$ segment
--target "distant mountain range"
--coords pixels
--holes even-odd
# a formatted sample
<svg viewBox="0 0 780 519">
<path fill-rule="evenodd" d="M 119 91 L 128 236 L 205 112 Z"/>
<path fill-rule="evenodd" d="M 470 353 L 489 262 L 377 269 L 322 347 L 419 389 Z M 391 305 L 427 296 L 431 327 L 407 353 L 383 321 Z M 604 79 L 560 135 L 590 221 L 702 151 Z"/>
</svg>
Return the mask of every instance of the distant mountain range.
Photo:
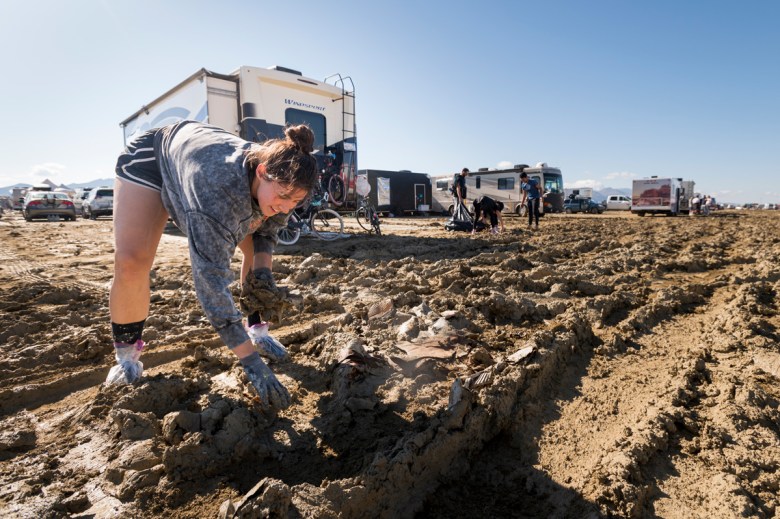
<svg viewBox="0 0 780 519">
<path fill-rule="evenodd" d="M 50 186 L 54 189 L 61 188 L 74 190 L 88 187 L 92 188 L 104 186 L 113 186 L 114 182 L 114 178 L 110 178 L 106 179 L 98 179 L 83 183 L 61 184 L 59 185 L 47 179 L 37 184 L 46 184 Z M 19 183 L 9 186 L 0 187 L 0 195 L 11 195 L 13 188 L 28 188 L 32 186 L 32 184 L 26 183 Z"/>
<path fill-rule="evenodd" d="M 596 202 L 601 202 L 605 201 L 608 196 L 615 195 L 622 195 L 626 196 L 630 198 L 633 191 L 629 188 L 612 188 L 606 187 L 600 190 L 593 190 L 593 195 L 592 199 Z"/>
</svg>

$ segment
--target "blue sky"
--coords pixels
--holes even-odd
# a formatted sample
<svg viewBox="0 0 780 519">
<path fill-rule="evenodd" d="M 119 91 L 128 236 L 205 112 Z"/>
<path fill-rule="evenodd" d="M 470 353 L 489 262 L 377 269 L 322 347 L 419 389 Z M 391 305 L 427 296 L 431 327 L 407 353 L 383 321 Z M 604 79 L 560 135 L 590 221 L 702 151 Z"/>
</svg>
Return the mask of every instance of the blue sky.
<svg viewBox="0 0 780 519">
<path fill-rule="evenodd" d="M 336 72 L 351 76 L 356 86 L 359 168 L 406 169 L 437 175 L 470 168 L 542 162 L 562 168 L 567 187 L 630 187 L 631 179 L 657 175 L 695 179 L 698 190 L 732 202 L 780 202 L 780 2 L 772 1 L 495 1 L 343 0 L 336 2 L 231 1 L 3 0 L 0 4 L 0 112 L 3 116 L 0 185 L 44 180 L 69 183 L 112 177 L 115 160 L 123 145 L 119 122 L 200 68 L 227 74 L 242 65 L 291 67 L 319 80 Z"/>
</svg>

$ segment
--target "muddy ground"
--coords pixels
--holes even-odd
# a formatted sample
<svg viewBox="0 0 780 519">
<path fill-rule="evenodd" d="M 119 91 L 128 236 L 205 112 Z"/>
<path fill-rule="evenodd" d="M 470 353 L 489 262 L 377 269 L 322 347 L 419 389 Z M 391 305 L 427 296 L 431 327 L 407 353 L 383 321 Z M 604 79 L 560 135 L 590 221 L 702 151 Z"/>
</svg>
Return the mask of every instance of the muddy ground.
<svg viewBox="0 0 780 519">
<path fill-rule="evenodd" d="M 109 388 L 101 385 L 113 361 L 107 304 L 112 272 L 112 220 L 28 223 L 7 211 L 0 221 L 0 517 L 436 517 L 774 517 L 778 510 L 780 487 L 780 316 L 780 212 L 722 212 L 707 218 L 644 218 L 623 214 L 545 217 L 539 232 L 527 232 L 519 219 L 509 219 L 507 234 L 476 237 L 446 232 L 440 218 L 384 219 L 382 237 L 357 233 L 331 243 L 303 237 L 297 245 L 279 248 L 274 263 L 276 279 L 301 293 L 302 306 L 271 330 L 291 350 L 291 359 L 273 367 L 294 396 L 291 408 L 277 414 L 262 413 L 253 403 L 242 370 L 208 325 L 194 296 L 185 240 L 172 229 L 164 235 L 152 276 L 152 308 L 145 335 L 144 378 L 134 387 Z"/>
</svg>

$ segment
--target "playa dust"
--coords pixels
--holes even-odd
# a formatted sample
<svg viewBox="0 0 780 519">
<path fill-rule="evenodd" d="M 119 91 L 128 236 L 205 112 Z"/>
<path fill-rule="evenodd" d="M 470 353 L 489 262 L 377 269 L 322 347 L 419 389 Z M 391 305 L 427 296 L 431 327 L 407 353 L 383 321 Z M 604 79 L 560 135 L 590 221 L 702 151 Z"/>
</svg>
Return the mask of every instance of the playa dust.
<svg viewBox="0 0 780 519">
<path fill-rule="evenodd" d="M 272 366 L 294 398 L 290 409 L 268 414 L 257 408 L 241 369 L 206 321 L 194 294 L 185 239 L 171 227 L 163 237 L 151 278 L 151 311 L 145 331 L 144 378 L 135 386 L 106 387 L 102 384 L 113 361 L 107 302 L 112 273 L 112 220 L 29 223 L 7 212 L 0 220 L 0 514 L 4 517 L 602 517 L 773 517 L 777 512 L 780 483 L 780 330 L 780 212 L 719 212 L 710 217 L 644 218 L 626 214 L 546 216 L 539 231 L 527 231 L 519 218 L 508 218 L 507 232 L 499 236 L 455 234 L 443 230 L 443 218 L 383 219 L 383 236 L 370 236 L 349 224 L 350 237 L 328 242 L 303 237 L 295 246 L 279 247 L 273 263 L 276 280 L 301 294 L 302 304 L 270 330 L 292 352 L 289 360 Z"/>
</svg>

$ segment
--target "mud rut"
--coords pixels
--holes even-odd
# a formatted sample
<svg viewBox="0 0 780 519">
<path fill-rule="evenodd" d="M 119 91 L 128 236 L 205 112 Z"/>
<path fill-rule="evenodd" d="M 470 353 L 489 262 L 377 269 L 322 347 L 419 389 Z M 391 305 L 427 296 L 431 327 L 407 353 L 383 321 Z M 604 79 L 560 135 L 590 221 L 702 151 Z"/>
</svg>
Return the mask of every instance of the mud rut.
<svg viewBox="0 0 780 519">
<path fill-rule="evenodd" d="M 274 328 L 292 352 L 292 360 L 274 367 L 295 398 L 291 409 L 269 416 L 254 408 L 241 371 L 210 330 L 194 300 L 184 242 L 173 233 L 164 237 L 152 278 L 152 314 L 147 323 L 144 381 L 131 389 L 102 387 L 111 359 L 106 297 L 111 275 L 111 221 L 32 224 L 4 215 L 0 230 L 0 514 L 13 517 L 111 516 L 364 517 L 774 517 L 778 506 L 780 449 L 778 303 L 780 280 L 780 216 L 761 212 L 700 218 L 639 218 L 620 215 L 548 218 L 541 232 L 528 236 L 514 219 L 506 236 L 473 240 L 441 230 L 441 220 L 385 220 L 382 238 L 357 235 L 331 243 L 306 240 L 278 251 L 274 267 L 277 278 L 302 292 L 303 307 Z"/>
</svg>

